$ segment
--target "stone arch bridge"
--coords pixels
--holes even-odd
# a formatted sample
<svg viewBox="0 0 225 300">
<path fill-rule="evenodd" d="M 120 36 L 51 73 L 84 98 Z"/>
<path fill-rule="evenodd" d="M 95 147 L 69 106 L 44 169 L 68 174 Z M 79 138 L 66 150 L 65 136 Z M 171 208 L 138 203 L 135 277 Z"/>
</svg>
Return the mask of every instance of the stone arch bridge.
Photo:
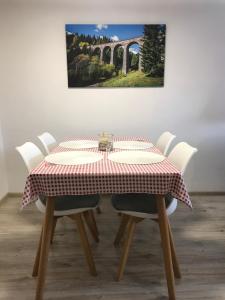
<svg viewBox="0 0 225 300">
<path fill-rule="evenodd" d="M 97 49 L 101 50 L 100 51 L 100 63 L 102 64 L 104 63 L 103 58 L 104 51 L 106 48 L 110 48 L 111 52 L 110 53 L 110 64 L 115 64 L 115 52 L 119 47 L 123 47 L 123 59 L 122 72 L 126 74 L 128 73 L 128 69 L 129 67 L 128 63 L 129 51 L 129 47 L 134 44 L 138 44 L 140 46 L 144 45 L 143 44 L 143 36 L 138 36 L 140 37 L 133 38 L 131 39 L 114 42 L 101 44 L 92 46 L 90 46 L 93 52 Z M 140 51 L 139 54 L 139 65 L 138 69 L 141 70 L 142 68 L 142 59 Z"/>
</svg>

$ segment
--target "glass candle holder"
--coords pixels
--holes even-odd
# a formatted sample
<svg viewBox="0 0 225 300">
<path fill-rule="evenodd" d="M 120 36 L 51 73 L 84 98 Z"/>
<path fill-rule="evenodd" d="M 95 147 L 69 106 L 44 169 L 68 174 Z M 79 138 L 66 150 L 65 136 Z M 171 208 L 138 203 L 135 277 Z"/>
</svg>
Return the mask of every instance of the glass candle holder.
<svg viewBox="0 0 225 300">
<path fill-rule="evenodd" d="M 98 135 L 98 149 L 101 151 L 112 151 L 113 149 L 113 134 L 105 132 L 102 132 L 102 133 Z"/>
</svg>

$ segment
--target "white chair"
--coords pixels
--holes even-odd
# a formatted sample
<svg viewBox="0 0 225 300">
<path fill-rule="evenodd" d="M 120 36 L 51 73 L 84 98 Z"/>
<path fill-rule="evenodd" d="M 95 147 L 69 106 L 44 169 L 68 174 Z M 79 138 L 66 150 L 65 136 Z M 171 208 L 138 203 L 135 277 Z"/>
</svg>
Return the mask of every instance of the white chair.
<svg viewBox="0 0 225 300">
<path fill-rule="evenodd" d="M 37 136 L 39 140 L 40 140 L 44 148 L 47 155 L 50 154 L 51 151 L 57 146 L 57 142 L 55 138 L 49 133 L 47 132 L 42 133 L 41 135 Z M 99 214 L 101 213 L 101 209 L 99 205 L 98 206 L 96 209 L 97 213 Z"/>
<path fill-rule="evenodd" d="M 38 137 L 42 144 L 47 154 L 49 154 L 53 148 L 55 148 L 57 145 L 56 139 L 49 133 L 47 132 L 45 132 L 38 136 Z"/>
<path fill-rule="evenodd" d="M 176 136 L 167 131 L 163 133 L 162 133 L 160 137 L 158 139 L 156 143 L 156 147 L 162 152 L 162 154 L 166 156 L 167 153 L 170 146 L 172 142 L 175 138 Z"/>
<path fill-rule="evenodd" d="M 100 241 L 99 240 L 98 235 L 98 231 L 93 213 L 93 209 L 97 208 L 100 199 L 99 195 L 84 195 L 81 196 L 69 195 L 64 196 L 55 196 L 55 205 L 53 225 L 52 229 L 51 238 L 51 242 L 52 244 L 55 229 L 58 218 L 61 217 L 66 216 L 72 219 L 76 222 L 82 245 L 89 268 L 91 275 L 97 275 L 94 262 L 92 255 L 91 249 L 89 244 L 82 217 L 84 218 L 92 235 L 96 242 Z M 44 158 L 44 156 L 38 147 L 34 144 L 30 142 L 26 142 L 26 143 L 16 148 L 23 160 L 29 173 L 32 169 L 39 165 Z M 40 195 L 36 203 L 37 208 L 43 213 L 45 213 L 46 207 L 46 198 L 44 195 Z M 37 276 L 38 268 L 39 257 L 41 244 L 42 234 L 41 235 L 40 240 L 33 271 L 33 276 Z"/>
<path fill-rule="evenodd" d="M 124 235 L 127 229 L 127 235 L 121 260 L 118 272 L 117 279 L 118 281 L 122 278 L 127 260 L 130 247 L 135 227 L 137 223 L 145 219 L 151 219 L 157 221 L 158 217 L 157 208 L 157 200 L 155 195 L 147 194 L 117 194 L 112 196 L 112 205 L 115 210 L 122 215 L 121 223 L 114 242 L 115 247 L 119 244 Z M 189 162 L 192 157 L 197 151 L 197 149 L 192 147 L 188 144 L 184 142 L 180 142 L 182 143 L 177 144 L 171 152 L 168 157 L 168 158 L 180 171 L 183 175 Z M 174 198 L 169 194 L 165 196 L 166 211 L 168 216 L 172 214 L 176 210 L 177 206 L 177 199 Z M 180 278 L 181 276 L 176 256 L 175 249 L 173 242 L 172 233 L 169 225 L 169 229 L 171 248 L 172 256 L 174 264 L 174 272 L 176 277 Z"/>
</svg>

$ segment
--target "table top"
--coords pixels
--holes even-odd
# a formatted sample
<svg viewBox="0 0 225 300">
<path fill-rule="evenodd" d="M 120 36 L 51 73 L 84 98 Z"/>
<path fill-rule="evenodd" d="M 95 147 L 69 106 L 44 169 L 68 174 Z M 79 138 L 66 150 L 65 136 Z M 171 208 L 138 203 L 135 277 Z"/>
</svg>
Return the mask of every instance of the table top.
<svg viewBox="0 0 225 300">
<path fill-rule="evenodd" d="M 54 165 L 43 161 L 35 168 L 31 172 L 28 176 L 26 181 L 24 193 L 22 201 L 22 208 L 30 203 L 37 200 L 38 195 L 55 196 L 66 195 L 101 194 L 128 193 L 147 193 L 164 195 L 170 193 L 176 198 L 192 208 L 192 206 L 184 181 L 180 172 L 167 158 L 160 163 L 144 165 L 133 165 L 121 164 L 111 161 L 107 157 L 111 152 L 100 152 L 103 156 L 103 159 L 94 163 L 79 165 Z M 114 140 L 141 140 L 146 142 L 150 142 L 148 139 L 139 137 L 118 137 Z M 69 149 L 58 146 L 52 152 L 73 151 L 75 149 Z M 157 147 L 142 150 L 161 154 Z M 83 150 L 87 151 L 98 152 L 98 148 L 91 148 Z M 74 138 L 66 140 L 79 140 L 82 138 Z M 127 151 L 125 150 L 115 149 L 112 151 Z M 134 150 L 126 150 L 129 151 L 136 151 Z"/>
</svg>

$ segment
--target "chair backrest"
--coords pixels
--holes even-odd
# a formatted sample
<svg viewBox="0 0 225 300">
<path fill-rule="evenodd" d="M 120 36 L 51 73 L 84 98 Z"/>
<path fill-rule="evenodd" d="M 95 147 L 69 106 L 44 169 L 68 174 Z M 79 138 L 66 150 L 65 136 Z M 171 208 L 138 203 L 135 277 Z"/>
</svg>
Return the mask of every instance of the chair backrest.
<svg viewBox="0 0 225 300">
<path fill-rule="evenodd" d="M 16 147 L 17 152 L 18 151 L 22 158 L 29 172 L 37 166 L 44 158 L 44 156 L 38 147 L 34 144 L 30 142 L 27 142 L 22 145 L 18 147 Z"/>
<path fill-rule="evenodd" d="M 180 171 L 183 175 L 189 162 L 193 155 L 198 151 L 197 148 L 195 148 L 189 145 L 188 143 L 184 142 L 180 142 L 175 146 L 168 156 L 169 161 L 171 161 Z"/>
<path fill-rule="evenodd" d="M 56 139 L 49 133 L 48 132 L 44 132 L 44 133 L 38 136 L 39 139 L 44 147 L 45 150 L 47 154 L 49 154 L 53 148 L 57 145 Z"/>
<path fill-rule="evenodd" d="M 158 139 L 156 143 L 156 147 L 164 154 L 162 155 L 166 155 L 168 151 L 169 147 L 176 136 L 167 131 L 163 133 L 162 133 L 160 137 Z"/>
</svg>

